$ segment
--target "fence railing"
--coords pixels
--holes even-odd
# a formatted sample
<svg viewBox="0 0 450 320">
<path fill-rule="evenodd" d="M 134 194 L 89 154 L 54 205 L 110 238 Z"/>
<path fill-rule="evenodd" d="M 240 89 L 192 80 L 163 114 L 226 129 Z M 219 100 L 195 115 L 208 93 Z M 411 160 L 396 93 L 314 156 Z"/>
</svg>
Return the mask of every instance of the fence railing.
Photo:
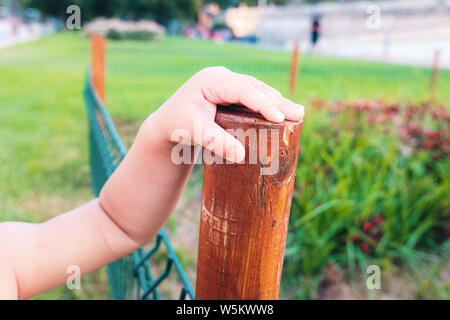
<svg viewBox="0 0 450 320">
<path fill-rule="evenodd" d="M 178 258 L 163 228 L 156 237 L 154 246 L 149 249 L 141 248 L 131 254 L 108 265 L 107 270 L 110 294 L 110 299 L 160 299 L 161 297 L 158 287 L 171 273 L 175 272 L 181 284 L 180 299 L 190 298 L 194 300 L 194 291 Z M 84 91 L 84 98 L 89 124 L 89 148 L 92 183 L 94 195 L 98 196 L 104 184 L 126 155 L 126 150 L 114 125 L 112 120 L 100 99 L 93 86 L 90 73 L 88 71 Z M 154 274 L 151 264 L 151 258 L 164 249 L 167 255 L 165 267 L 158 275 Z"/>
</svg>

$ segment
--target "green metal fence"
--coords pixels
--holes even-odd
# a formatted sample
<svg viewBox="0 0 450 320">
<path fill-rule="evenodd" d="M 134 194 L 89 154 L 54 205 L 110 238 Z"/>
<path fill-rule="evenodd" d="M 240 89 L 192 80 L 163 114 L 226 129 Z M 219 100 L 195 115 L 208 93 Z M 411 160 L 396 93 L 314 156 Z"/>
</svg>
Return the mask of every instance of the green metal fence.
<svg viewBox="0 0 450 320">
<path fill-rule="evenodd" d="M 194 300 L 194 291 L 176 254 L 163 228 L 156 237 L 154 246 L 149 249 L 142 248 L 123 258 L 108 265 L 107 270 L 110 294 L 110 299 L 160 299 L 159 286 L 172 272 L 176 272 L 182 287 L 179 298 L 184 299 L 188 297 Z M 99 99 L 94 90 L 89 72 L 88 71 L 84 91 L 84 97 L 89 123 L 89 144 L 90 162 L 93 190 L 95 197 L 99 195 L 101 189 L 108 178 L 118 166 L 125 156 L 126 150 L 105 107 Z M 153 275 L 150 260 L 157 252 L 165 249 L 167 255 L 165 269 L 158 275 Z"/>
</svg>

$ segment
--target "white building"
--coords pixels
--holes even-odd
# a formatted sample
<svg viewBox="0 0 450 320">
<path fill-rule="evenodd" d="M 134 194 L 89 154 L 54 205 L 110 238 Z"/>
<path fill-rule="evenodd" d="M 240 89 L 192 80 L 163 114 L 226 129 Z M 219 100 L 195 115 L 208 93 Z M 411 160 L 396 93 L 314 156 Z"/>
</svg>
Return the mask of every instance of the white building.
<svg viewBox="0 0 450 320">
<path fill-rule="evenodd" d="M 297 3 L 282 7 L 272 6 L 230 8 L 222 17 L 239 36 L 253 34 L 257 36 L 261 45 L 290 51 L 294 42 L 299 41 L 302 52 L 307 52 L 311 49 L 310 36 L 312 17 L 316 15 L 321 16 L 320 25 L 321 35 L 315 53 L 325 55 L 376 60 L 384 60 L 400 63 L 430 65 L 436 50 L 441 50 L 441 66 L 450 68 L 450 0 L 411 0 L 407 1 L 362 1 L 310 4 L 303 4 Z"/>
</svg>

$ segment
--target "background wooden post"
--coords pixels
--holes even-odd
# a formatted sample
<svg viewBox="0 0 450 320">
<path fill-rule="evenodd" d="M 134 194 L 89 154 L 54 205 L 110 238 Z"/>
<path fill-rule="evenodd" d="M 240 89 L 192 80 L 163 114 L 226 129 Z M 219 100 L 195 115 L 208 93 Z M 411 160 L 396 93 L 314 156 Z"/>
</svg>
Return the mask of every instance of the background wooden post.
<svg viewBox="0 0 450 320">
<path fill-rule="evenodd" d="M 295 42 L 294 47 L 292 52 L 290 68 L 289 89 L 290 97 L 293 98 L 295 97 L 295 92 L 297 81 L 299 65 L 299 46 L 298 42 Z"/>
<path fill-rule="evenodd" d="M 430 81 L 430 98 L 432 103 L 436 103 L 436 92 L 438 76 L 439 68 L 440 50 L 436 50 L 434 55 L 433 64 Z"/>
<path fill-rule="evenodd" d="M 91 36 L 91 74 L 94 87 L 96 91 L 101 102 L 105 103 L 105 38 L 101 35 L 95 34 Z"/>
<path fill-rule="evenodd" d="M 245 139 L 246 158 L 244 164 L 205 164 L 203 186 L 197 272 L 196 299 L 278 299 L 284 252 L 300 140 L 301 124 L 289 121 L 279 124 L 272 123 L 251 112 L 242 112 L 242 108 L 228 107 L 219 108 L 216 117 L 216 122 L 225 129 L 253 129 L 258 140 Z M 261 175 L 261 167 L 268 168 L 275 163 L 278 156 L 278 169 L 274 175 Z M 258 154 L 257 161 L 249 164 L 251 152 Z M 261 137 L 265 128 L 267 131 L 267 143 L 261 142 Z M 272 146 L 277 142 L 280 147 L 272 151 Z M 261 159 L 270 159 L 270 163 L 262 164 Z M 278 131 L 278 136 L 271 134 Z"/>
</svg>

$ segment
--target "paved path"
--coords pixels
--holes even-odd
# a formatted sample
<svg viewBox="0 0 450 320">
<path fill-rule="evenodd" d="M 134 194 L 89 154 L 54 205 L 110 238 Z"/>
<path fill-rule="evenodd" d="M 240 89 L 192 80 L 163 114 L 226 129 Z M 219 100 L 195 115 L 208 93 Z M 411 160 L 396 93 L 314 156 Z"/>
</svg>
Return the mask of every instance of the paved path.
<svg viewBox="0 0 450 320">
<path fill-rule="evenodd" d="M 39 39 L 43 35 L 51 31 L 49 27 L 45 25 L 40 23 L 27 24 L 22 24 L 18 26 L 17 30 L 15 35 L 13 35 L 12 28 L 12 23 L 7 20 L 0 20 L 0 49 L 12 46 L 14 45 Z"/>
</svg>

